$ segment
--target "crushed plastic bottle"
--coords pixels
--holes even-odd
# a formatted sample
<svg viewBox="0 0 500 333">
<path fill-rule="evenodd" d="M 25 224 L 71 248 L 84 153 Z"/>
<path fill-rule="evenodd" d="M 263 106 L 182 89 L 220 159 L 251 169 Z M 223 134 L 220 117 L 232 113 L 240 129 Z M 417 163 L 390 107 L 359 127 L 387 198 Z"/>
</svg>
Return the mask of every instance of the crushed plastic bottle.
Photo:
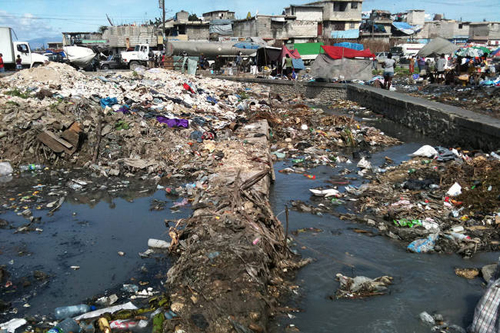
<svg viewBox="0 0 500 333">
<path fill-rule="evenodd" d="M 435 325 L 435 320 L 430 314 L 425 311 L 421 313 L 420 312 L 419 318 L 420 316 L 421 321 L 427 324 L 431 325 Z"/>
<path fill-rule="evenodd" d="M 74 305 L 61 307 L 57 307 L 55 310 L 55 318 L 59 320 L 70 317 L 72 317 L 91 311 L 95 310 L 97 308 L 94 306 L 90 306 L 86 304 L 80 304 L 78 305 Z"/>
<path fill-rule="evenodd" d="M 13 169 L 9 162 L 0 162 L 0 177 L 5 176 L 7 176 L 13 173 Z"/>
<path fill-rule="evenodd" d="M 24 165 L 19 167 L 21 171 L 34 171 L 43 170 L 44 168 L 44 166 L 43 165 L 35 164 L 27 164 L 29 165 Z"/>
<path fill-rule="evenodd" d="M 66 318 L 66 319 L 62 321 L 48 331 L 47 333 L 79 333 L 82 329 L 76 320 L 72 318 Z"/>
</svg>

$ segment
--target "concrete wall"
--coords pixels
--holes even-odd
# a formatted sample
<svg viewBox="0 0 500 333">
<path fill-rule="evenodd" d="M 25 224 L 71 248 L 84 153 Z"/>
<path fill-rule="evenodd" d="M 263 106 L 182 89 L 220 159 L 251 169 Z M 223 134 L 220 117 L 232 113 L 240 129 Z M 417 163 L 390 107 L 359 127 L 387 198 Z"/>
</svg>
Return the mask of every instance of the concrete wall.
<svg viewBox="0 0 500 333">
<path fill-rule="evenodd" d="M 189 40 L 208 40 L 210 35 L 209 30 L 209 26 L 207 25 L 187 25 L 186 28 L 186 33 L 188 37 Z"/>
<path fill-rule="evenodd" d="M 440 20 L 438 21 L 431 21 L 425 22 L 423 28 L 416 36 L 416 38 L 429 39 L 440 37 L 447 39 L 452 39 L 458 36 L 469 36 L 469 22 L 462 22 L 451 20 Z"/>
<path fill-rule="evenodd" d="M 235 12 L 227 11 L 228 10 L 223 10 L 221 11 L 214 11 L 202 14 L 204 20 L 207 21 L 215 20 L 220 19 L 235 19 Z"/>
<path fill-rule="evenodd" d="M 292 15 L 296 16 L 296 19 L 299 20 L 310 21 L 314 21 L 318 22 L 322 21 L 323 14 L 323 10 L 322 8 L 314 7 L 308 7 L 302 6 L 298 7 L 294 6 L 292 6 L 285 9 L 286 15 Z"/>
<path fill-rule="evenodd" d="M 463 109 L 414 97 L 368 86 L 354 85 L 349 85 L 347 91 L 347 98 L 378 113 L 383 114 L 386 118 L 390 119 L 438 140 L 444 145 L 460 146 L 464 148 L 481 149 L 485 151 L 497 150 L 500 146 L 500 120 Z"/>
<path fill-rule="evenodd" d="M 423 10 L 409 10 L 407 14 L 407 23 L 411 25 L 424 25 L 425 19 L 425 11 Z"/>
<path fill-rule="evenodd" d="M 154 47 L 157 46 L 157 32 L 155 26 L 110 26 L 103 34 L 102 38 L 108 40 L 109 46 L 112 47 L 118 47 L 123 48 L 127 45 L 126 41 L 128 37 L 130 42 L 130 46 L 133 47 L 138 44 L 148 44 Z"/>
<path fill-rule="evenodd" d="M 475 37 L 488 37 L 491 39 L 500 39 L 500 22 L 483 22 L 479 23 L 471 23 L 470 26 L 469 36 L 472 40 Z"/>
<path fill-rule="evenodd" d="M 250 37 L 248 36 L 260 37 L 266 39 L 287 39 L 295 37 L 302 38 L 315 38 L 317 35 L 317 22 L 307 21 L 289 20 L 282 22 L 278 22 L 272 21 L 272 16 L 262 16 L 258 15 L 256 18 L 249 20 L 245 20 L 235 21 L 233 25 L 233 35 L 236 37 Z"/>
</svg>

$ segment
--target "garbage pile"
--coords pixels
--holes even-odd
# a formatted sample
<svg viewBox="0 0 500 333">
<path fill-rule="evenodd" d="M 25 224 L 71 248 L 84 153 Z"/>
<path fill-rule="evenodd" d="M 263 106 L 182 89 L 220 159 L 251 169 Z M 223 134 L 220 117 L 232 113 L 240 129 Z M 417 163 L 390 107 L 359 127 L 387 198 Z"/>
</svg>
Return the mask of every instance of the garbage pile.
<svg viewBox="0 0 500 333">
<path fill-rule="evenodd" d="M 350 299 L 359 298 L 363 298 L 385 294 L 388 290 L 387 286 L 393 283 L 392 282 L 393 278 L 389 276 L 383 276 L 373 279 L 363 276 L 349 277 L 338 273 L 336 277 L 340 284 L 336 294 L 336 298 L 346 298 Z"/>
<path fill-rule="evenodd" d="M 216 136 L 222 139 L 230 137 L 234 128 L 246 118 L 242 113 L 248 106 L 244 101 L 249 96 L 237 94 L 248 92 L 242 85 L 218 80 L 189 77 L 158 69 L 146 70 L 140 67 L 133 72 L 94 77 L 83 75 L 67 65 L 52 63 L 46 66 L 22 71 L 2 80 L 0 84 L 0 156 L 15 166 L 33 163 L 52 166 L 78 167 L 84 166 L 106 176 L 133 174 L 140 170 L 175 175 L 196 172 L 210 158 L 213 163 L 215 149 L 205 149 L 204 142 L 213 141 Z M 253 93 L 266 94 L 265 90 L 254 88 Z M 254 102 L 253 108 L 268 107 Z"/>
<path fill-rule="evenodd" d="M 270 96 L 267 89 L 211 79 L 198 78 L 158 69 L 137 68 L 134 72 L 94 77 L 83 76 L 66 65 L 49 64 L 40 75 L 37 68 L 21 72 L 1 81 L 0 99 L 2 123 L 0 127 L 0 155 L 9 166 L 4 177 L 18 177 L 22 172 L 55 173 L 58 168 L 82 169 L 82 174 L 64 177 L 59 200 L 48 202 L 32 194 L 27 199 L 42 209 L 59 206 L 65 201 L 67 188 L 85 195 L 87 189 L 99 186 L 93 177 L 139 176 L 143 179 L 153 179 L 167 194 L 179 197 L 171 209 L 187 206 L 194 210 L 192 218 L 166 222 L 170 239 L 169 251 L 178 258 L 174 266 L 169 270 L 166 284 L 170 297 L 169 308 L 164 306 L 158 316 L 165 319 L 176 317 L 168 323 L 161 322 L 153 331 L 160 332 L 160 328 L 178 332 L 248 330 L 263 331 L 279 297 L 289 292 L 287 276 L 310 261 L 296 258 L 289 249 L 280 221 L 273 214 L 267 198 L 270 180 L 273 173 L 268 144 L 269 128 L 266 121 L 259 116 L 268 110 L 285 115 L 289 104 Z M 182 186 L 168 187 L 160 185 L 163 179 L 182 181 Z M 165 204 L 158 200 L 150 205 L 152 210 L 162 210 Z M 99 322 L 92 326 L 108 333 L 108 326 Z M 15 200 L 8 208 L 21 210 L 23 204 Z M 152 325 L 157 326 L 154 316 Z"/>
<path fill-rule="evenodd" d="M 498 118 L 500 117 L 500 87 L 490 87 L 486 86 L 476 87 L 459 87 L 432 85 L 427 86 L 422 86 L 417 89 L 405 89 L 403 86 L 400 91 L 408 91 L 410 95 L 417 97 L 424 98 L 434 101 L 463 108 L 472 111 L 484 114 Z"/>
<path fill-rule="evenodd" d="M 360 212 L 367 214 L 365 220 L 390 237 L 407 242 L 409 251 L 420 253 L 430 252 L 447 253 L 453 252 L 469 257 L 478 252 L 485 251 L 497 251 L 500 244 L 497 227 L 500 223 L 500 156 L 494 152 L 490 154 L 428 146 L 424 146 L 413 154 L 414 158 L 378 176 L 376 180 L 350 192 L 358 199 L 357 206 Z"/>
<path fill-rule="evenodd" d="M 254 117 L 267 120 L 272 130 L 272 154 L 275 159 L 291 158 L 294 166 L 280 171 L 286 173 L 302 173 L 309 168 L 321 165 L 335 166 L 339 162 L 345 162 L 348 158 L 339 151 L 344 148 L 367 151 L 372 151 L 379 147 L 399 144 L 400 140 L 387 136 L 376 128 L 362 124 L 352 117 L 329 114 L 319 108 L 311 108 L 303 104 L 296 102 L 289 110 L 270 110 L 266 112 L 257 112 Z M 329 107 L 335 109 L 351 109 L 357 107 L 354 102 L 338 101 Z"/>
</svg>

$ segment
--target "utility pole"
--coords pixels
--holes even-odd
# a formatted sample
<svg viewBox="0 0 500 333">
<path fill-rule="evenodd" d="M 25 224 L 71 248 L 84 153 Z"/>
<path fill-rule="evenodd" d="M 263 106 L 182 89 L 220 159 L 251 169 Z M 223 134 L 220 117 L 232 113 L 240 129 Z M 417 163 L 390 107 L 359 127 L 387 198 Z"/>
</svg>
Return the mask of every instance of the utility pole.
<svg viewBox="0 0 500 333">
<path fill-rule="evenodd" d="M 162 31 L 163 45 L 163 49 L 165 53 L 166 51 L 166 42 L 165 25 L 165 0 L 159 0 L 161 1 L 162 13 Z"/>
</svg>

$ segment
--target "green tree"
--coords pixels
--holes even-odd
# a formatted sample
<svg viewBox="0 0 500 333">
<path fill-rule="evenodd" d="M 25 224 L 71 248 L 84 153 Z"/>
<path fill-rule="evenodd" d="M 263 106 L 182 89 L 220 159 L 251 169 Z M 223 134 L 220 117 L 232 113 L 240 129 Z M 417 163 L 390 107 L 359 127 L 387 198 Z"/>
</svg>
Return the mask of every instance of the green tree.
<svg viewBox="0 0 500 333">
<path fill-rule="evenodd" d="M 197 16 L 196 14 L 190 14 L 188 17 L 188 21 L 200 21 L 200 20 Z"/>
</svg>

